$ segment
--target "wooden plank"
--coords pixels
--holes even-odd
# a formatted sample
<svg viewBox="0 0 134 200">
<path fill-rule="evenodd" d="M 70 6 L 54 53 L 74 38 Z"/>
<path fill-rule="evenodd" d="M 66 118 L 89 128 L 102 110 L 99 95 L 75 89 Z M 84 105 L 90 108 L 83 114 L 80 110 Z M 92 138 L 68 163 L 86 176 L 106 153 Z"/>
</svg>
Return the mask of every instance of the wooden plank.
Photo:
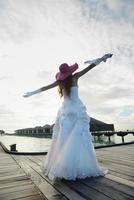
<svg viewBox="0 0 134 200">
<path fill-rule="evenodd" d="M 65 181 L 67 182 L 63 182 L 66 183 L 69 182 L 69 186 L 67 183 L 66 186 L 67 191 L 66 189 L 65 191 L 65 184 L 62 189 L 64 190 L 61 190 L 61 185 L 63 185 L 63 183 L 62 181 L 61 184 L 59 183 L 55 185 L 53 185 L 54 187 L 58 189 L 63 193 L 65 194 L 63 195 L 67 195 L 66 197 L 70 199 L 77 199 L 75 200 L 79 199 L 78 200 L 82 198 L 86 198 L 85 197 L 82 193 L 80 193 L 76 190 L 74 190 L 74 189 L 70 187 L 70 181 Z M 36 164 L 33 162 L 31 162 L 31 166 L 40 173 L 41 173 L 41 171 L 38 165 L 34 165 Z M 100 194 L 100 198 L 99 196 L 100 200 L 101 198 L 105 199 L 105 194 L 104 196 Z M 46 178 L 48 177 L 43 177 L 51 184 L 52 184 L 50 180 L 48 179 Z M 96 191 L 91 190 L 93 191 L 90 191 L 93 193 L 94 192 L 94 196 L 96 196 Z M 68 188 L 68 187 L 72 189 L 70 191 Z M 110 199 L 108 198 L 106 197 L 106 199 Z M 30 165 L 30 160 L 29 163 Z M 68 194 L 67 192 L 68 189 Z M 76 196 L 77 193 L 77 198 Z M 88 191 L 87 192 L 88 194 Z M 70 194 L 72 195 L 69 195 Z M 74 194 L 76 195 L 73 195 Z"/>
<path fill-rule="evenodd" d="M 79 181 L 86 185 L 101 193 L 102 193 L 112 199 L 117 200 L 115 199 L 122 200 L 127 200 L 125 199 L 130 200 L 130 199 L 132 200 L 134 196 L 131 196 L 119 190 L 118 191 L 118 187 L 116 188 L 111 187 L 111 185 L 107 184 L 104 185 L 104 182 L 103 184 L 99 184 L 101 183 L 95 180 L 97 179 L 93 178 L 89 178 L 85 180 L 81 180 Z"/>
<path fill-rule="evenodd" d="M 37 160 L 35 158 L 34 160 L 30 157 L 28 155 L 27 159 L 29 163 L 30 166 L 37 172 L 42 176 L 43 176 L 46 181 L 47 179 L 47 183 L 48 182 L 54 187 L 68 198 L 68 199 L 73 200 L 84 200 L 82 196 L 81 196 L 77 193 L 71 189 L 65 184 L 63 183 L 65 182 L 59 181 L 55 184 L 56 183 L 54 183 L 49 179 L 45 176 L 43 174 L 39 164 Z"/>
<path fill-rule="evenodd" d="M 36 175 L 36 177 L 42 177 L 43 182 L 42 183 L 42 187 L 38 186 L 38 184 L 39 183 L 35 182 L 42 192 L 48 199 L 51 198 L 52 192 L 51 193 L 52 188 L 56 190 L 56 191 L 64 196 L 64 199 L 75 200 L 85 200 L 84 198 L 79 195 L 79 194 L 72 190 L 65 184 L 62 182 L 58 182 L 54 183 L 46 177 L 43 176 L 45 175 L 43 175 L 39 165 L 35 161 L 35 159 L 33 163 L 32 159 L 29 159 L 29 157 L 24 157 L 23 163 L 27 164 L 31 170 L 34 170 L 34 172 Z M 50 189 L 48 190 L 48 184 Z M 49 191 L 50 194 L 47 194 L 48 191 Z M 27 171 L 27 168 L 26 169 Z M 37 179 L 36 180 L 37 182 Z M 58 197 L 59 199 L 59 196 Z"/>
<path fill-rule="evenodd" d="M 105 167 L 109 170 L 110 174 L 115 174 L 118 178 L 118 176 L 123 178 L 127 178 L 125 179 L 132 181 L 134 180 L 134 177 L 132 177 L 131 172 L 126 172 L 121 169 L 121 170 L 113 165 L 108 164 L 106 165 L 105 163 Z"/>
<path fill-rule="evenodd" d="M 16 170 L 8 171 L 0 173 L 0 179 L 3 177 L 5 177 L 13 175 L 21 175 L 21 176 L 26 174 L 22 171 L 23 170 L 18 169 L 20 170 Z"/>
<path fill-rule="evenodd" d="M 26 189 L 22 191 L 16 191 L 12 193 L 1 194 L 0 196 L 0 200 L 10 200 L 8 199 L 13 200 L 14 200 L 19 198 L 33 196 L 33 195 L 37 195 L 37 193 L 35 189 Z"/>
<path fill-rule="evenodd" d="M 103 155 L 107 156 L 111 156 L 116 157 L 123 158 L 127 160 L 133 160 L 134 162 L 134 157 L 132 153 L 133 152 L 129 153 L 128 151 L 128 153 L 121 151 L 120 152 L 118 151 L 119 152 L 113 151 L 108 151 L 104 152 L 100 151 L 99 153 L 97 150 L 97 154 L 102 155 L 103 157 Z"/>
<path fill-rule="evenodd" d="M 24 190 L 29 190 L 33 189 L 34 190 L 35 188 L 35 192 L 38 194 L 36 190 L 34 185 L 32 184 L 28 184 L 19 186 L 15 187 L 17 186 L 12 186 L 9 188 L 4 188 L 1 190 L 0 191 L 0 195 L 3 195 L 9 193 L 15 193 L 16 191 L 20 191 L 20 192 Z"/>
<path fill-rule="evenodd" d="M 36 196 L 36 200 L 44 199 L 40 192 L 36 187 L 26 175 L 22 169 L 13 158 L 9 155 L 3 156 L 4 154 L 2 149 L 0 147 L 0 200 L 11 200 L 27 198 L 27 199 L 31 200 L 35 199 L 34 196 L 34 195 Z M 1 155 L 2 153 L 2 157 Z"/>
<path fill-rule="evenodd" d="M 98 154 L 103 156 L 103 155 L 107 156 L 120 157 L 122 158 L 123 157 L 127 159 L 128 160 L 130 159 L 128 158 L 133 158 L 133 154 L 131 153 L 125 154 L 127 153 L 120 151 L 122 152 L 110 151 L 104 151 L 104 153 L 101 149 L 100 151 L 96 151 L 97 156 Z"/>
<path fill-rule="evenodd" d="M 133 161 L 129 161 L 129 162 L 123 159 L 116 158 L 103 156 L 104 157 L 100 156 L 102 157 L 98 157 L 99 162 L 102 162 L 103 164 L 103 161 L 109 162 L 110 164 L 110 162 L 114 163 L 118 163 L 124 165 L 132 167 L 134 167 L 134 162 Z"/>
<path fill-rule="evenodd" d="M 127 185 L 130 186 L 132 182 L 133 181 L 130 181 L 126 180 L 130 178 L 131 179 L 132 177 L 128 175 L 132 175 L 130 171 L 131 169 L 132 171 L 132 167 L 130 165 L 130 167 L 126 165 L 127 166 L 121 165 L 123 166 L 122 173 L 128 172 L 128 174 L 121 174 L 116 170 L 120 170 L 120 165 L 117 163 L 119 162 L 117 162 L 114 164 L 110 162 L 108 163 L 107 161 L 108 165 L 112 166 L 111 167 L 110 172 L 111 173 L 113 174 L 111 175 L 112 174 L 108 174 L 108 177 L 106 174 L 107 180 L 110 180 L 111 177 L 116 177 L 116 179 L 114 179 L 115 183 L 118 184 L 121 182 L 123 186 L 123 183 L 126 187 Z M 41 162 L 39 162 L 38 156 L 29 156 L 27 158 L 29 161 L 30 164 L 31 162 L 31 166 L 36 169 L 40 174 L 41 172 L 41 170 L 39 168 Z M 124 196 L 124 198 L 128 198 L 129 194 L 126 194 L 126 196 Z M 104 162 L 102 160 L 103 166 L 106 166 Z M 111 157 L 115 158 L 115 157 L 113 154 Z M 109 153 L 108 152 L 107 157 L 109 157 Z M 41 156 L 40 158 L 39 156 L 40 160 L 42 160 Z M 43 155 L 43 159 L 45 158 Z M 116 174 L 116 176 L 113 175 L 114 174 Z M 101 156 L 100 159 L 101 161 Z M 115 159 L 117 160 L 117 158 Z"/>
<path fill-rule="evenodd" d="M 45 180 L 46 180 L 52 185 L 59 191 L 63 193 L 61 194 L 63 194 L 70 200 L 84 200 L 86 199 L 81 196 L 76 192 L 69 187 L 67 186 L 69 185 L 65 185 L 67 184 L 63 182 L 65 181 L 62 180 L 55 183 L 54 183 L 45 176 L 44 175 Z M 36 169 L 39 171 L 37 168 Z M 41 171 L 40 173 L 42 173 Z M 35 166 L 34 167 L 35 169 Z"/>
<path fill-rule="evenodd" d="M 41 176 L 32 168 L 28 165 L 28 163 L 26 159 L 26 158 L 25 156 L 23 161 L 22 156 L 20 160 L 19 161 L 19 157 L 18 156 L 14 156 L 14 157 L 19 163 L 23 168 L 28 175 L 30 175 L 31 181 L 32 179 L 36 186 L 37 186 L 47 199 L 52 200 L 50 199 L 55 200 L 63 199 L 67 200 L 67 198 L 66 198 L 58 191 L 51 185 Z"/>
<path fill-rule="evenodd" d="M 0 177 L 0 181 L 8 180 L 12 179 L 13 180 L 26 180 L 27 178 L 28 177 L 24 174 L 22 175 L 18 174 L 18 175 L 13 174 L 9 176 Z"/>
<path fill-rule="evenodd" d="M 101 149 L 99 150 L 106 152 L 111 152 L 109 151 L 114 152 L 118 152 L 116 153 L 120 152 L 124 152 L 127 153 L 129 151 L 131 153 L 132 148 L 133 150 L 134 144 L 130 144 L 132 145 L 123 146 L 117 146 L 113 148 L 109 148 Z M 131 148 L 129 147 L 131 146 Z"/>
<path fill-rule="evenodd" d="M 26 157 L 36 162 L 37 164 L 37 161 L 40 165 L 42 162 L 42 158 L 39 157 L 41 156 L 28 156 Z M 44 157 L 46 157 L 45 154 Z"/>
<path fill-rule="evenodd" d="M 4 169 L 8 168 L 12 169 L 13 168 L 17 168 L 15 167 L 20 168 L 20 167 L 15 164 L 17 163 L 15 163 L 11 165 L 8 165 L 4 164 L 6 165 L 1 165 L 0 168 L 0 170 L 6 168 Z"/>
<path fill-rule="evenodd" d="M 124 154 L 126 153 L 121 154 L 123 153 L 109 152 L 104 152 L 106 153 L 102 152 L 98 152 L 96 153 L 102 156 L 105 156 L 110 157 L 108 156 L 115 158 L 123 158 L 129 161 L 129 160 L 132 161 L 128 158 L 130 158 L 134 156 L 130 154 L 128 155 Z"/>
<path fill-rule="evenodd" d="M 0 190 L 4 188 L 8 188 L 13 186 L 17 186 L 16 187 L 21 185 L 24 186 L 22 185 L 32 184 L 32 181 L 28 179 L 29 180 L 12 181 L 10 182 L 1 182 L 0 185 Z"/>
<path fill-rule="evenodd" d="M 134 196 L 134 190 L 132 186 L 129 186 L 123 183 L 119 183 L 114 180 L 109 179 L 105 177 L 98 177 L 96 178 L 91 178 L 91 182 L 93 180 L 103 186 L 104 188 L 108 186 L 109 187 L 114 188 L 112 189 L 117 190 L 123 193 L 127 194 L 131 196 Z"/>
<path fill-rule="evenodd" d="M 98 190 L 92 189 L 92 188 L 85 185 L 84 184 L 77 181 L 65 181 L 68 186 L 73 190 L 77 192 L 79 194 L 84 198 L 88 200 L 103 200 L 101 199 L 106 200 L 110 200 L 112 199 L 102 193 L 97 191 Z"/>
<path fill-rule="evenodd" d="M 42 197 L 38 194 L 39 195 L 33 195 L 32 197 L 32 195 L 28 197 L 19 198 L 19 200 L 44 200 L 42 199 L 48 200 L 44 197 Z"/>
<path fill-rule="evenodd" d="M 15 168 L 4 168 L 0 169 L 0 175 L 2 173 L 6 173 L 10 171 L 16 171 L 21 169 L 17 167 L 13 167 Z"/>
<path fill-rule="evenodd" d="M 109 179 L 122 184 L 125 185 L 129 186 L 134 188 L 134 182 L 132 181 L 130 181 L 124 178 L 117 176 L 116 176 L 112 174 L 107 174 L 105 177 Z"/>
<path fill-rule="evenodd" d="M 134 179 L 134 174 L 133 170 L 134 168 L 128 166 L 120 165 L 119 163 L 109 162 L 103 160 L 102 164 L 104 165 L 102 166 L 108 167 L 110 169 L 115 169 L 118 173 L 118 171 L 127 175 L 131 176 L 134 181 L 133 177 Z"/>
<path fill-rule="evenodd" d="M 116 176 L 118 178 L 126 179 L 127 180 L 131 182 L 133 181 L 133 177 L 132 179 L 131 176 L 129 176 L 123 173 L 120 173 L 120 171 L 117 172 L 116 169 L 111 169 L 113 168 L 109 169 L 107 170 L 109 170 L 108 174 Z"/>
<path fill-rule="evenodd" d="M 114 199 L 123 200 L 127 200 L 134 199 L 134 194 L 133 189 L 134 185 L 133 178 L 134 177 L 133 173 L 134 159 L 132 150 L 134 145 L 128 148 L 123 146 L 105 149 L 100 149 L 96 151 L 96 154 L 99 159 L 100 163 L 105 167 L 109 169 L 109 173 L 105 177 L 99 178 L 94 178 L 86 179 L 75 181 L 66 181 L 64 180 L 54 183 L 46 177 L 43 174 L 40 167 L 42 163 L 46 156 L 20 156 L 14 155 L 13 157 L 21 166 L 26 171 L 29 176 L 43 193 L 46 199 L 51 200 L 67 199 L 72 200 L 80 200 L 91 199 L 98 200 L 102 199 L 107 200 Z M 7 190 L 9 194 L 14 192 L 16 196 L 15 198 L 33 200 L 34 196 L 30 192 L 29 196 L 18 197 L 16 193 L 17 192 L 16 187 L 18 181 L 15 178 L 13 179 L 14 185 L 10 185 L 12 179 L 10 177 L 14 171 L 15 173 L 14 166 L 12 170 L 11 174 L 8 167 L 5 171 L 1 169 L 4 164 L 12 163 L 12 160 L 8 161 L 8 159 L 6 156 L 4 163 L 0 167 L 1 171 L 0 172 L 2 178 L 2 171 L 5 176 L 6 171 L 8 172 L 9 182 L 6 180 L 2 180 L 5 185 L 5 189 L 3 186 L 3 194 Z M 22 192 L 28 188 L 35 189 L 31 185 L 31 183 L 27 183 L 27 188 L 24 183 L 26 180 L 21 177 L 23 182 L 19 187 Z M 35 195 L 39 197 L 39 193 Z M 22 191 L 21 189 L 22 185 Z"/>
</svg>

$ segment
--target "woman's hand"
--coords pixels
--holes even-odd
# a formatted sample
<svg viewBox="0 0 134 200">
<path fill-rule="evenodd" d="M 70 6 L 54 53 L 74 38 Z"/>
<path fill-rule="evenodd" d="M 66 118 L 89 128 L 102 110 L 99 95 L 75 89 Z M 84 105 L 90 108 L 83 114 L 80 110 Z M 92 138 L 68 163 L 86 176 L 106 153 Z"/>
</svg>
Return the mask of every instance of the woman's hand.
<svg viewBox="0 0 134 200">
<path fill-rule="evenodd" d="M 47 90 L 55 87 L 58 86 L 58 82 L 57 81 L 53 82 L 53 83 L 46 86 L 40 88 L 34 91 L 25 93 L 23 96 L 24 97 L 28 97 L 33 95 Z"/>
<path fill-rule="evenodd" d="M 106 54 L 101 58 L 103 62 L 106 62 L 107 59 L 112 57 L 114 55 L 110 53 L 109 53 L 107 54 Z"/>
<path fill-rule="evenodd" d="M 23 97 L 28 97 L 41 92 L 43 91 L 40 89 L 30 92 L 28 92 L 23 95 Z"/>
<path fill-rule="evenodd" d="M 97 65 L 101 63 L 102 61 L 105 62 L 106 62 L 107 59 L 112 57 L 114 55 L 110 53 L 109 53 L 107 54 L 106 54 L 102 57 L 97 59 L 85 61 L 84 64 L 93 64 Z"/>
<path fill-rule="evenodd" d="M 28 92 L 24 94 L 23 97 L 28 97 L 34 94 L 31 93 L 33 92 Z"/>
</svg>

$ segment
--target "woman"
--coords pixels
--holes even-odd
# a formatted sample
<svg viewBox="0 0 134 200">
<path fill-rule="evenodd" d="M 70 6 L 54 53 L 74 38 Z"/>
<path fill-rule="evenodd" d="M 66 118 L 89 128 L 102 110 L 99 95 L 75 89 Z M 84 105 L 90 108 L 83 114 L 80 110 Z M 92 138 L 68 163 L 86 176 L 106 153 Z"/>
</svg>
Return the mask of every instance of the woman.
<svg viewBox="0 0 134 200">
<path fill-rule="evenodd" d="M 35 91 L 26 93 L 23 97 L 27 97 L 40 92 L 59 86 L 59 91 L 61 98 L 63 95 L 64 99 L 61 107 L 58 112 L 53 130 L 52 143 L 42 167 L 44 175 L 48 176 L 52 180 L 61 179 L 63 178 L 69 180 L 76 180 L 76 178 L 84 178 L 94 176 L 104 176 L 107 172 L 107 170 L 102 169 L 99 165 L 97 161 L 94 149 L 92 142 L 92 138 L 89 129 L 89 117 L 87 113 L 86 108 L 80 99 L 78 95 L 78 82 L 79 78 L 85 74 L 90 70 L 103 61 L 105 62 L 108 58 L 112 57 L 112 54 L 106 54 L 101 58 L 94 60 L 84 62 L 90 64 L 90 65 L 81 71 L 74 74 L 72 73 L 78 69 L 78 64 L 76 63 L 70 67 L 66 62 L 59 66 L 59 71 L 56 75 L 56 81 L 49 85 L 41 88 Z"/>
</svg>

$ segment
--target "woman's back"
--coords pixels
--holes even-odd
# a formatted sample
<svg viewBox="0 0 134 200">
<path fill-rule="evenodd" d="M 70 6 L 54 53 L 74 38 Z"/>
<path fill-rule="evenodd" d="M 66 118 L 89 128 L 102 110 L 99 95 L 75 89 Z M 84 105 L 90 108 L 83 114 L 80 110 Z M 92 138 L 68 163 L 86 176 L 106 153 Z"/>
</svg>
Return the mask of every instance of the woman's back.
<svg viewBox="0 0 134 200">
<path fill-rule="evenodd" d="M 63 88 L 63 94 L 64 98 L 69 98 L 74 99 L 78 98 L 78 86 L 74 85 L 75 86 L 71 86 L 70 89 L 70 93 L 71 94 L 67 95 L 65 90 Z"/>
</svg>

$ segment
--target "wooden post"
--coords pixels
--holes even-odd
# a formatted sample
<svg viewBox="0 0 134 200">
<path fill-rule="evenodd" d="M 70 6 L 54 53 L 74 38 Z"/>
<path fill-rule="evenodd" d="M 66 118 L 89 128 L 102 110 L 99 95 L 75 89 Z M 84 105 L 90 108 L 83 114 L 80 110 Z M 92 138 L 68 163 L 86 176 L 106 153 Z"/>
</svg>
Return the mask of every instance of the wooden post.
<svg viewBox="0 0 134 200">
<path fill-rule="evenodd" d="M 17 151 L 16 148 L 16 144 L 12 144 L 11 146 L 10 144 L 10 151 Z"/>
<path fill-rule="evenodd" d="M 125 136 L 129 133 L 125 132 L 120 131 L 120 132 L 117 133 L 117 135 L 122 137 L 122 143 L 124 143 L 124 136 Z"/>
<path fill-rule="evenodd" d="M 111 141 L 111 136 L 115 135 L 114 134 L 114 132 L 105 132 L 104 135 L 108 137 L 109 144 Z"/>
</svg>

